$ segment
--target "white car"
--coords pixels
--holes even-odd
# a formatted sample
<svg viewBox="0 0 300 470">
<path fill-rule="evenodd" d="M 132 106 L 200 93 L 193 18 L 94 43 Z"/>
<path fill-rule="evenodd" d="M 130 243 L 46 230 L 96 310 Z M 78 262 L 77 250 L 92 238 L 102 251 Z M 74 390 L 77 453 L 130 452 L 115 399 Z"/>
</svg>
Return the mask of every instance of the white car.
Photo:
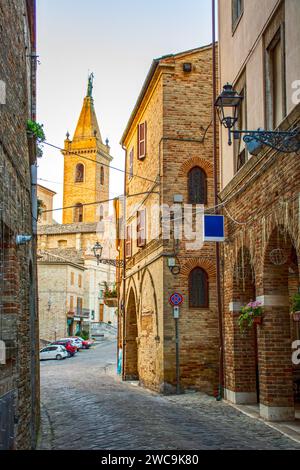
<svg viewBox="0 0 300 470">
<path fill-rule="evenodd" d="M 51 345 L 40 350 L 40 360 L 54 359 L 59 360 L 64 359 L 68 357 L 68 353 L 64 346 L 58 345 Z"/>
<path fill-rule="evenodd" d="M 62 338 L 58 341 L 66 340 L 70 341 L 73 347 L 74 346 L 78 348 L 78 349 L 82 349 L 82 341 L 77 338 L 71 337 L 67 337 L 69 338 Z"/>
</svg>

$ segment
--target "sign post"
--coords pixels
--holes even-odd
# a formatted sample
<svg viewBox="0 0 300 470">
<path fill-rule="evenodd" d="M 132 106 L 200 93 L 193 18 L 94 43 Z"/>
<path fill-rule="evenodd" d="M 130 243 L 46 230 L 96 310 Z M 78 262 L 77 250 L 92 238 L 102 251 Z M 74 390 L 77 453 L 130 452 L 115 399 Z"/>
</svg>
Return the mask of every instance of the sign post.
<svg viewBox="0 0 300 470">
<path fill-rule="evenodd" d="M 179 306 L 183 303 L 183 296 L 176 292 L 171 295 L 169 299 L 169 303 L 173 306 L 173 316 L 175 323 L 175 334 L 176 356 L 176 393 L 180 395 L 180 366 L 179 343 L 179 323 L 178 325 L 179 319 L 180 310 Z"/>
</svg>

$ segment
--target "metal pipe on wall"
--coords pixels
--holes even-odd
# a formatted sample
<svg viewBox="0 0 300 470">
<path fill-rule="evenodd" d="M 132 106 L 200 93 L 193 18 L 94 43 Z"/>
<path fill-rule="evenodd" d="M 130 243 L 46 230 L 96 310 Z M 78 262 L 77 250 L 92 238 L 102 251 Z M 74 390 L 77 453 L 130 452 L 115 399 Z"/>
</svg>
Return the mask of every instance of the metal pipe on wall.
<svg viewBox="0 0 300 470">
<path fill-rule="evenodd" d="M 212 0 L 212 57 L 213 91 L 212 113 L 213 123 L 213 150 L 214 172 L 214 191 L 215 213 L 219 213 L 218 204 L 218 164 L 217 141 L 217 119 L 215 105 L 217 94 L 217 79 L 216 34 L 216 7 L 215 0 Z M 223 396 L 224 373 L 223 358 L 223 325 L 222 310 L 221 287 L 220 251 L 220 245 L 217 241 L 216 246 L 216 290 L 219 327 L 219 383 L 217 400 L 221 400 Z"/>
</svg>

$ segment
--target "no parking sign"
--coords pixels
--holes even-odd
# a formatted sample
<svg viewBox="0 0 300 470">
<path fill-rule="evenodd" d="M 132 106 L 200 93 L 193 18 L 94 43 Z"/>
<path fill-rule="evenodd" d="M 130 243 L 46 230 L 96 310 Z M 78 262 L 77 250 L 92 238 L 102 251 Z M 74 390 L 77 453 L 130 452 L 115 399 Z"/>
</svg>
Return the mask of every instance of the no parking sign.
<svg viewBox="0 0 300 470">
<path fill-rule="evenodd" d="M 178 293 L 179 292 L 174 292 L 169 298 L 169 303 L 173 306 L 178 306 L 182 304 L 183 302 L 183 298 L 182 294 Z"/>
</svg>

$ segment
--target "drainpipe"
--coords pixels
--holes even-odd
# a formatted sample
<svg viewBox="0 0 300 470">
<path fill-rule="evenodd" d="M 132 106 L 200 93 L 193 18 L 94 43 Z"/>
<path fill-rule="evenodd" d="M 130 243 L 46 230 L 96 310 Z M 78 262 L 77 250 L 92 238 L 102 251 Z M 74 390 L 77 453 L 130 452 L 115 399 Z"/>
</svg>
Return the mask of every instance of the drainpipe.
<svg viewBox="0 0 300 470">
<path fill-rule="evenodd" d="M 212 56 L 213 78 L 213 101 L 212 105 L 213 111 L 213 150 L 214 172 L 214 192 L 215 214 L 219 212 L 217 207 L 218 203 L 218 165 L 217 142 L 217 124 L 215 104 L 217 96 L 217 82 L 216 59 L 216 11 L 215 0 L 212 0 Z M 220 250 L 220 245 L 217 241 L 216 246 L 216 278 L 217 302 L 219 325 L 219 380 L 217 400 L 220 401 L 223 396 L 224 374 L 223 355 L 223 324 L 222 311 L 221 288 Z"/>
<path fill-rule="evenodd" d="M 125 342 L 126 344 L 125 337 L 125 314 L 126 282 L 126 261 L 125 248 L 126 226 L 126 181 L 127 173 L 126 175 L 127 161 L 127 150 L 122 144 L 122 148 L 125 152 L 125 161 L 124 184 L 124 204 L 123 208 L 124 212 L 123 222 L 124 226 L 123 249 L 123 272 L 122 270 L 123 278 L 123 282 L 122 311 L 123 316 L 122 327 L 122 331 L 123 335 L 122 340 L 122 379 L 125 380 Z"/>
</svg>

